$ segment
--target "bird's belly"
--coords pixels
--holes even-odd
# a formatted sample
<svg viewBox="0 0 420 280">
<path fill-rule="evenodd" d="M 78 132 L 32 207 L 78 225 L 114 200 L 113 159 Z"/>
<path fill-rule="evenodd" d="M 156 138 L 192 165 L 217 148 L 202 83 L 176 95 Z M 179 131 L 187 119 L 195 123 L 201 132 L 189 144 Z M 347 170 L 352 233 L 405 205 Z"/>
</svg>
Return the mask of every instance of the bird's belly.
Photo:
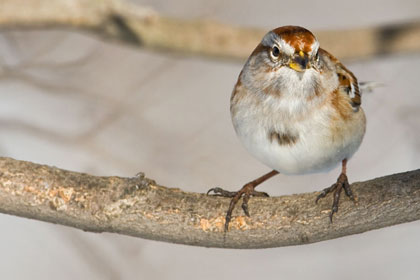
<svg viewBox="0 0 420 280">
<path fill-rule="evenodd" d="M 233 119 L 234 126 L 239 138 L 248 151 L 255 157 L 268 166 L 284 174 L 302 174 L 327 171 L 333 168 L 344 159 L 349 159 L 359 147 L 364 134 L 364 123 L 360 126 L 355 119 L 355 123 L 343 127 L 338 126 L 333 130 L 321 121 L 317 121 L 316 118 L 294 124 L 288 131 L 296 132 L 297 138 L 295 142 L 279 141 L 275 138 L 269 137 L 271 132 L 271 128 L 254 118 L 247 119 L 243 119 L 237 122 Z M 361 118 L 364 122 L 364 114 Z M 277 127 L 285 127 L 281 125 Z"/>
<path fill-rule="evenodd" d="M 244 139 L 243 143 L 250 153 L 262 162 L 273 169 L 285 174 L 303 174 L 316 172 L 327 171 L 333 168 L 342 160 L 347 157 L 341 155 L 333 146 L 329 151 L 322 145 L 311 144 L 309 145 L 303 145 L 298 143 L 292 146 L 280 146 L 276 143 L 264 140 L 265 139 L 256 139 L 261 143 L 258 145 L 251 145 L 247 139 Z"/>
</svg>

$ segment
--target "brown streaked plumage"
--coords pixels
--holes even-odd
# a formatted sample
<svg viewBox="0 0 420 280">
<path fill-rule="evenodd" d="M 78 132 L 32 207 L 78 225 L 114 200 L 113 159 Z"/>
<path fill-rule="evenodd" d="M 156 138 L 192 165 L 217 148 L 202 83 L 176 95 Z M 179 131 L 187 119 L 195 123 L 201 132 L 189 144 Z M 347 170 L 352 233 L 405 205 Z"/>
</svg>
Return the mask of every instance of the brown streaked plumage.
<svg viewBox="0 0 420 280">
<path fill-rule="evenodd" d="M 289 174 L 304 174 L 329 170 L 342 162 L 342 171 L 335 184 L 321 192 L 316 201 L 334 191 L 334 201 L 331 209 L 330 220 L 337 211 L 341 191 L 344 189 L 345 193 L 350 199 L 354 199 L 346 174 L 346 164 L 361 144 L 365 132 L 366 120 L 362 109 L 358 82 L 354 74 L 350 71 L 336 58 L 325 50 L 321 49 L 314 35 L 307 29 L 295 26 L 283 26 L 267 33 L 248 59 L 242 70 L 232 93 L 230 106 L 233 125 L 238 136 L 245 148 L 255 157 L 274 170 L 247 184 L 239 192 L 228 192 L 218 188 L 209 190 L 218 195 L 229 196 L 232 200 L 226 215 L 225 231 L 227 231 L 234 207 L 240 198 L 243 197 L 242 207 L 248 216 L 248 201 L 251 196 L 262 195 L 254 190 L 257 185 L 278 173 Z"/>
<path fill-rule="evenodd" d="M 361 104 L 361 97 L 358 82 L 356 78 L 353 73 L 349 70 L 336 58 L 328 52 L 320 48 L 320 52 L 334 62 L 336 66 L 335 70 L 339 79 L 339 91 L 345 91 L 348 95 L 352 94 L 355 96 L 350 98 L 351 100 L 350 102 L 356 111 Z"/>
<path fill-rule="evenodd" d="M 351 118 L 353 113 L 351 106 L 349 106 L 349 101 L 345 99 L 342 95 L 348 93 L 344 93 L 339 89 L 338 89 L 331 93 L 331 104 L 333 108 L 334 108 L 338 115 L 337 117 L 333 118 L 345 121 Z"/>
</svg>

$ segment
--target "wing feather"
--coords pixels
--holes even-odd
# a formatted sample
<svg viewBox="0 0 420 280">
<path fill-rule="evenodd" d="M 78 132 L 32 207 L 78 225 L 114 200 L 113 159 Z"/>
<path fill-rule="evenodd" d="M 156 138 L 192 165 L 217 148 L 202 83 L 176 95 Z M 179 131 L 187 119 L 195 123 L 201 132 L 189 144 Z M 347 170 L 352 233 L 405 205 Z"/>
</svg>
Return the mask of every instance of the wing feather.
<svg viewBox="0 0 420 280">
<path fill-rule="evenodd" d="M 350 98 L 350 103 L 354 111 L 358 111 L 361 104 L 361 94 L 359 88 L 359 84 L 356 78 L 353 73 L 349 70 L 336 58 L 332 55 L 326 51 L 322 49 L 319 50 L 330 59 L 334 66 L 338 77 L 339 84 L 338 91 L 347 94 Z"/>
</svg>

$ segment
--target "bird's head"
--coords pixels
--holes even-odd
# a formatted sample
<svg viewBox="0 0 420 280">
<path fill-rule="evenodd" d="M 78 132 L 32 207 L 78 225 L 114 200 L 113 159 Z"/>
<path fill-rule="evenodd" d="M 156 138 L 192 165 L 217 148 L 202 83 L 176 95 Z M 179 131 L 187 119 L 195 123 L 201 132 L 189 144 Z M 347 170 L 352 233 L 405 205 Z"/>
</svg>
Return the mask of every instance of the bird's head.
<svg viewBox="0 0 420 280">
<path fill-rule="evenodd" d="M 308 30 L 304 28 L 296 26 L 284 26 L 274 29 L 266 34 L 257 48 L 258 52 L 266 52 L 267 58 L 269 59 L 272 66 L 286 66 L 298 72 L 302 72 L 315 66 L 318 59 L 318 55 L 319 43 L 313 34 Z"/>
<path fill-rule="evenodd" d="M 282 95 L 289 93 L 292 95 L 313 95 L 320 80 L 321 74 L 321 63 L 318 52 L 319 48 L 319 43 L 313 34 L 308 30 L 304 28 L 296 26 L 284 26 L 275 29 L 267 33 L 248 59 L 241 74 L 240 80 L 250 89 L 256 92 L 263 92 L 267 94 Z"/>
</svg>

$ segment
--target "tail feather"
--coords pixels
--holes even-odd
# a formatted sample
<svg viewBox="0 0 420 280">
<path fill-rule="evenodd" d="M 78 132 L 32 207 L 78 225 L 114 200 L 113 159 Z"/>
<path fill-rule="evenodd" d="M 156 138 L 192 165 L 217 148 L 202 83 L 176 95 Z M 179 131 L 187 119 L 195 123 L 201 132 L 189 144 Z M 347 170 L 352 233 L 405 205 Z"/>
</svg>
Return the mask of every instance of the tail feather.
<svg viewBox="0 0 420 280">
<path fill-rule="evenodd" d="M 362 94 L 369 93 L 373 92 L 376 88 L 385 86 L 383 83 L 370 81 L 365 81 L 367 82 L 360 82 L 359 85 L 359 90 L 360 90 Z"/>
</svg>

